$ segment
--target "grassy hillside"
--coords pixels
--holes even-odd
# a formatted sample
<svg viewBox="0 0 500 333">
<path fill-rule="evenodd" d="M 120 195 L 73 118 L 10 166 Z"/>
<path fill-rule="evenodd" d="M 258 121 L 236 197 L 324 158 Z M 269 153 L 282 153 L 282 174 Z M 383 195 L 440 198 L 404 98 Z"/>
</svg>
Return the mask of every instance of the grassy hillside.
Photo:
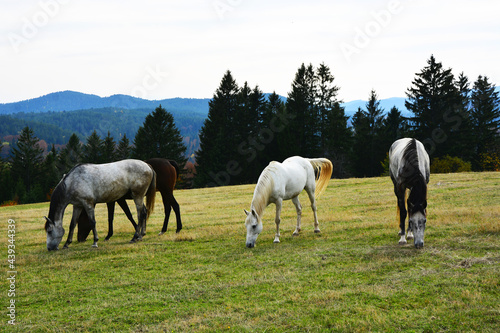
<svg viewBox="0 0 500 333">
<path fill-rule="evenodd" d="M 306 196 L 301 194 L 303 230 L 299 237 L 291 237 L 295 224 L 295 209 L 289 200 L 282 209 L 281 244 L 274 244 L 274 204 L 268 207 L 264 216 L 264 229 L 254 249 L 245 248 L 244 208 L 249 209 L 254 185 L 175 191 L 182 213 L 184 229 L 176 236 L 174 215 L 166 235 L 158 236 L 164 214 L 159 193 L 155 211 L 148 223 L 148 233 L 139 244 L 129 244 L 133 229 L 117 207 L 115 234 L 109 242 L 103 242 L 107 229 L 105 204 L 98 205 L 99 249 L 91 248 L 91 241 L 72 244 L 69 249 L 49 253 L 46 249 L 43 216 L 48 214 L 48 203 L 0 208 L 1 226 L 1 253 L 4 275 L 0 283 L 3 310 L 1 330 L 17 332 L 65 332 L 108 331 L 167 332 L 190 331 L 279 332 L 283 331 L 396 332 L 500 332 L 500 173 L 431 174 L 425 248 L 417 251 L 411 244 L 399 247 L 396 220 L 396 201 L 389 178 L 331 180 L 328 189 L 318 201 L 321 234 L 313 234 L 312 215 Z M 16 281 L 15 285 L 16 327 L 7 327 L 6 309 L 9 305 L 7 271 L 7 219 L 15 219 Z M 67 232 L 72 208 L 67 207 L 64 224 Z"/>
</svg>

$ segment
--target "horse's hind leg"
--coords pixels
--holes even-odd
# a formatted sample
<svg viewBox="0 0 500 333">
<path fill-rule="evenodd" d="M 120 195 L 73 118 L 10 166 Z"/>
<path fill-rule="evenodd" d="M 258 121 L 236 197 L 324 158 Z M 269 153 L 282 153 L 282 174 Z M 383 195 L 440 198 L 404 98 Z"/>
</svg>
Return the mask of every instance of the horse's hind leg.
<svg viewBox="0 0 500 333">
<path fill-rule="evenodd" d="M 132 224 L 135 232 L 131 242 L 135 242 L 139 237 L 139 235 L 137 231 L 137 228 L 138 226 L 133 218 L 132 214 L 127 204 L 126 200 L 123 197 L 118 200 L 117 201 L 120 207 L 121 207 L 125 214 L 128 219 Z"/>
<path fill-rule="evenodd" d="M 176 220 L 177 226 L 176 233 L 179 233 L 182 229 L 182 224 L 180 212 L 180 208 L 178 203 L 172 193 L 172 199 L 171 204 L 176 216 Z"/>
<path fill-rule="evenodd" d="M 300 203 L 299 198 L 297 195 L 296 197 L 292 198 L 292 201 L 296 208 L 297 216 L 297 225 L 295 231 L 293 232 L 293 236 L 298 236 L 300 231 L 301 231 L 301 221 L 302 207 Z"/>
<path fill-rule="evenodd" d="M 312 188 L 306 188 L 306 191 L 310 200 L 311 204 L 311 206 L 314 216 L 314 232 L 316 233 L 320 233 L 321 231 L 319 228 L 319 224 L 317 216 L 317 210 L 314 193 L 316 189 Z"/>
<path fill-rule="evenodd" d="M 279 240 L 280 234 L 279 230 L 280 220 L 280 215 L 282 207 L 282 199 L 278 199 L 275 204 L 276 206 L 276 213 L 275 217 L 276 231 L 274 242 L 274 243 L 278 243 L 281 241 Z"/>
</svg>

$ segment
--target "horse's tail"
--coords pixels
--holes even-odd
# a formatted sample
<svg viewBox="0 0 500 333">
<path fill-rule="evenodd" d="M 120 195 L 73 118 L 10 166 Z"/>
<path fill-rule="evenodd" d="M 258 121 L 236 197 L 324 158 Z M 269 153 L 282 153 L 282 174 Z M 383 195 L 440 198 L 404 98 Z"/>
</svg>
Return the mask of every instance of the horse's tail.
<svg viewBox="0 0 500 333">
<path fill-rule="evenodd" d="M 176 161 L 174 160 L 168 160 L 173 167 L 175 168 L 176 172 L 176 181 L 179 178 L 180 174 L 180 170 L 178 165 Z"/>
<path fill-rule="evenodd" d="M 317 198 L 325 191 L 331 177 L 333 170 L 333 166 L 331 161 L 325 158 L 318 158 L 316 159 L 308 159 L 312 166 L 316 175 L 316 181 L 315 198 Z"/>
<path fill-rule="evenodd" d="M 148 189 L 146 193 L 146 201 L 147 215 L 146 219 L 148 219 L 151 213 L 153 212 L 155 203 L 156 193 L 156 172 L 151 167 L 152 173 L 153 171 L 153 176 Z"/>
</svg>

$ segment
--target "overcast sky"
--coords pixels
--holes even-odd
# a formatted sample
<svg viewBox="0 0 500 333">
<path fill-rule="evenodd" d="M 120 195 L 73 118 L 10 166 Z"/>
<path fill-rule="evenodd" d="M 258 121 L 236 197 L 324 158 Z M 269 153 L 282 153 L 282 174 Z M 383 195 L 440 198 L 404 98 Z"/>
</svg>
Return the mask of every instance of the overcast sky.
<svg viewBox="0 0 500 333">
<path fill-rule="evenodd" d="M 495 85 L 500 85 L 500 1 L 488 0 L 370 0 L 280 1 L 266 0 L 144 0 L 140 1 L 122 0 L 0 0 L 0 104 L 38 97 L 53 92 L 70 90 L 102 96 L 126 94 L 149 99 L 162 99 L 175 97 L 194 98 L 211 98 L 226 71 L 230 70 L 240 87 L 246 80 L 251 87 L 257 85 L 265 92 L 275 92 L 286 96 L 299 66 L 303 63 L 317 65 L 324 63 L 330 68 L 340 89 L 339 98 L 346 102 L 358 99 L 368 99 L 371 89 L 375 89 L 380 98 L 405 97 L 406 90 L 432 54 L 456 75 L 463 71 L 473 83 L 479 75 L 487 75 Z"/>
</svg>

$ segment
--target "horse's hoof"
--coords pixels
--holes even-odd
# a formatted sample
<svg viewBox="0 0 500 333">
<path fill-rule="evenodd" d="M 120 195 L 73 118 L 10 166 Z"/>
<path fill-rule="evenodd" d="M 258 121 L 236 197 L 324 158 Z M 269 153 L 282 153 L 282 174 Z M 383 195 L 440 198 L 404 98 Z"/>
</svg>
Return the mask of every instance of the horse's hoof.
<svg viewBox="0 0 500 333">
<path fill-rule="evenodd" d="M 164 234 L 164 232 L 163 231 L 159 232 L 158 236 L 159 235 L 160 236 Z"/>
<path fill-rule="evenodd" d="M 399 245 L 405 245 L 408 243 L 405 241 L 399 241 Z"/>
<path fill-rule="evenodd" d="M 93 244 L 92 247 L 94 248 L 98 248 L 98 245 L 97 244 Z"/>
<path fill-rule="evenodd" d="M 320 233 L 322 232 L 318 229 L 319 230 L 314 230 L 314 233 Z"/>
<path fill-rule="evenodd" d="M 176 233 L 178 233 L 183 229 L 178 229 L 177 228 Z"/>
<path fill-rule="evenodd" d="M 275 240 L 272 242 L 276 243 L 280 243 L 280 241 L 279 240 Z"/>
</svg>

